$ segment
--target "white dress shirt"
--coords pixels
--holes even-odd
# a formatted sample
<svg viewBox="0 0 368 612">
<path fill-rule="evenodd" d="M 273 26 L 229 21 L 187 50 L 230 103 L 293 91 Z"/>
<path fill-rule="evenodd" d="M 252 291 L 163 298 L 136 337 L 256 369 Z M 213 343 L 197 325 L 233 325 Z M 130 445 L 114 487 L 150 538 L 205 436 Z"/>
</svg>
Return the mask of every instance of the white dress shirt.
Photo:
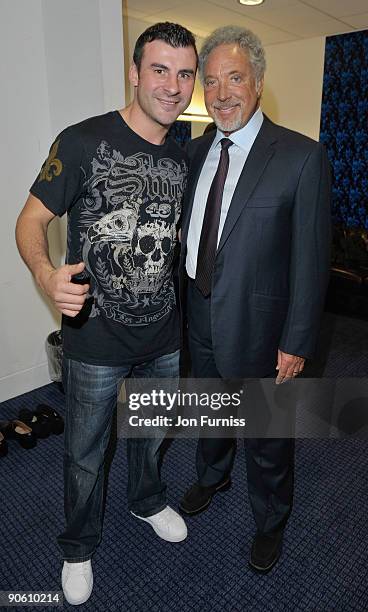
<svg viewBox="0 0 368 612">
<path fill-rule="evenodd" d="M 221 149 L 220 140 L 226 137 L 218 128 L 215 137 L 202 168 L 195 193 L 187 240 L 187 246 L 186 269 L 189 277 L 194 279 L 196 274 L 197 258 L 201 232 L 208 194 L 219 163 Z M 263 113 L 259 107 L 246 125 L 242 128 L 232 133 L 228 137 L 234 143 L 229 149 L 229 167 L 223 194 L 219 225 L 217 245 L 218 245 L 234 192 L 244 165 L 255 140 L 263 123 Z"/>
</svg>

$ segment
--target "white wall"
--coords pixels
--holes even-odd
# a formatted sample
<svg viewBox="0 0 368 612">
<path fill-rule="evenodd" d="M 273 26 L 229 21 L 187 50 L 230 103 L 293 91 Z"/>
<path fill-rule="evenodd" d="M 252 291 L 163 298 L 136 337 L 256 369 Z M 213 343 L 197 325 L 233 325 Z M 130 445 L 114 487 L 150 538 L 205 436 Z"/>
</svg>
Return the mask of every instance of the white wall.
<svg viewBox="0 0 368 612">
<path fill-rule="evenodd" d="M 124 105 L 124 82 L 122 36 L 122 9 L 120 0 L 2 0 L 0 28 L 0 77 L 2 85 L 0 108 L 2 143 L 0 150 L 0 165 L 2 172 L 2 221 L 0 225 L 0 402 L 49 382 L 44 345 L 47 334 L 59 326 L 59 317 L 38 290 L 30 274 L 19 257 L 14 240 L 14 230 L 16 219 L 27 196 L 28 190 L 40 168 L 55 135 L 68 124 Z M 50 230 L 51 254 L 55 263 L 62 261 L 64 233 L 57 219 L 52 223 Z"/>
<path fill-rule="evenodd" d="M 267 67 L 265 78 L 265 86 L 262 104 L 263 111 L 274 121 L 289 128 L 300 132 L 318 140 L 319 136 L 324 64 L 325 37 L 319 37 L 264 47 L 266 51 Z"/>
</svg>

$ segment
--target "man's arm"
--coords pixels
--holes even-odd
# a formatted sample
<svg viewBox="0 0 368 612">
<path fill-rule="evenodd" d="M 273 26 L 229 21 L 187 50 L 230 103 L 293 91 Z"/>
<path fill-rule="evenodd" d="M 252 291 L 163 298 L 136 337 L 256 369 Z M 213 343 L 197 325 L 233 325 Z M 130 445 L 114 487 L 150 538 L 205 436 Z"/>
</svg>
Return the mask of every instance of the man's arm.
<svg viewBox="0 0 368 612">
<path fill-rule="evenodd" d="M 80 285 L 71 282 L 72 276 L 82 272 L 85 266 L 83 262 L 73 265 L 64 265 L 55 269 L 49 258 L 49 248 L 47 236 L 48 225 L 55 216 L 52 212 L 45 207 L 41 200 L 30 194 L 23 209 L 18 218 L 16 228 L 16 240 L 19 251 L 23 259 L 33 274 L 38 285 L 51 299 L 58 310 L 67 316 L 75 317 L 81 309 L 85 301 L 89 286 L 88 284 Z"/>
<path fill-rule="evenodd" d="M 300 176 L 294 204 L 291 246 L 290 281 L 290 304 L 279 348 L 278 363 L 278 380 L 291 377 L 294 371 L 299 373 L 303 368 L 305 358 L 313 357 L 328 283 L 330 264 L 331 206 L 330 197 L 331 188 L 329 164 L 323 145 L 317 145 L 306 161 Z"/>
</svg>

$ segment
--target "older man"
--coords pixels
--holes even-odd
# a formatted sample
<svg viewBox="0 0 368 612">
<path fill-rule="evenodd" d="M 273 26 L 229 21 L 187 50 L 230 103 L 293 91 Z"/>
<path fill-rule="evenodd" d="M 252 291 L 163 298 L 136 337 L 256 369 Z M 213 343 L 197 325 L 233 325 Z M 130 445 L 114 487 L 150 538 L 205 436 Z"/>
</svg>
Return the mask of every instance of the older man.
<svg viewBox="0 0 368 612">
<path fill-rule="evenodd" d="M 264 116 L 260 107 L 265 67 L 264 51 L 258 38 L 251 31 L 229 26 L 217 30 L 206 39 L 200 54 L 200 74 L 204 87 L 206 107 L 218 130 L 193 141 L 190 149 L 191 165 L 186 203 L 183 217 L 181 265 L 188 275 L 188 311 L 189 343 L 194 377 L 223 378 L 270 377 L 277 370 L 276 385 L 302 373 L 305 360 L 313 356 L 327 283 L 329 266 L 330 185 L 328 161 L 322 145 L 302 135 L 276 125 Z M 250 567 L 261 572 L 269 572 L 280 556 L 284 529 L 292 507 L 293 487 L 294 447 L 292 438 L 263 438 L 247 439 L 246 446 L 248 493 L 257 528 L 250 556 Z M 230 474 L 235 448 L 233 440 L 203 438 L 199 443 L 197 455 L 198 480 L 187 492 L 181 502 L 181 510 L 190 515 L 207 508 L 214 494 L 230 485 Z"/>
</svg>

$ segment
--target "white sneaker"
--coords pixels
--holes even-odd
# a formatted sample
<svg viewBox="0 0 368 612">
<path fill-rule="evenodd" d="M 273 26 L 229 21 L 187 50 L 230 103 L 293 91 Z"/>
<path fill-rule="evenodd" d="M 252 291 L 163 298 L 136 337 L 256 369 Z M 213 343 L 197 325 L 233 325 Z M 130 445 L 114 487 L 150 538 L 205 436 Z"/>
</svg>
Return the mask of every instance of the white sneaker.
<svg viewBox="0 0 368 612">
<path fill-rule="evenodd" d="M 92 592 L 93 586 L 93 575 L 92 571 L 91 560 L 73 563 L 64 561 L 62 572 L 62 586 L 65 598 L 70 605 L 79 605 L 87 601 Z"/>
<path fill-rule="evenodd" d="M 157 535 L 164 540 L 171 542 L 179 542 L 184 540 L 187 536 L 187 528 L 185 523 L 181 516 L 170 507 L 166 506 L 163 510 L 149 517 L 142 517 L 131 512 L 135 517 L 150 524 Z"/>
</svg>

